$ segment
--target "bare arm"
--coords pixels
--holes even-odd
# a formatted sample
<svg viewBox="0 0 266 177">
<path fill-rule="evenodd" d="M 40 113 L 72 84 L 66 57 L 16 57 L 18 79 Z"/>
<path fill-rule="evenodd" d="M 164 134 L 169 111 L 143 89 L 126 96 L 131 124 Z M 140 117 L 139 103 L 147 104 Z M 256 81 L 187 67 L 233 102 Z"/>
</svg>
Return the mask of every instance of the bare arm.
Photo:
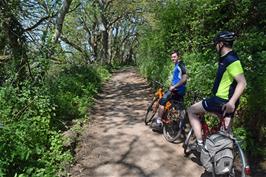
<svg viewBox="0 0 266 177">
<path fill-rule="evenodd" d="M 233 78 L 237 81 L 237 85 L 236 87 L 233 95 L 229 101 L 224 105 L 226 109 L 227 114 L 228 113 L 233 112 L 235 108 L 235 104 L 238 99 L 239 99 L 243 92 L 246 87 L 246 80 L 244 76 L 244 74 L 240 74 L 236 76 Z"/>
<path fill-rule="evenodd" d="M 240 74 L 238 75 L 234 78 L 237 82 L 237 85 L 233 95 L 229 101 L 230 102 L 234 104 L 236 103 L 236 102 L 242 94 L 244 90 L 246 87 L 246 80 L 244 76 L 244 74 Z"/>
</svg>

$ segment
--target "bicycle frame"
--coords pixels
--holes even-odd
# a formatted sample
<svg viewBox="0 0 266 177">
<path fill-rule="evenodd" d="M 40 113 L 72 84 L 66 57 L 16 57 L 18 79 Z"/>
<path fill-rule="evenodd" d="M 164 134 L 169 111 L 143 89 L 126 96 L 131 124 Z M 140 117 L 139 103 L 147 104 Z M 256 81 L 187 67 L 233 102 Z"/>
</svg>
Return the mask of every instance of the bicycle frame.
<svg viewBox="0 0 266 177">
<path fill-rule="evenodd" d="M 179 138 L 183 131 L 183 125 L 184 119 L 181 120 L 180 115 L 183 115 L 182 114 L 179 108 L 180 103 L 184 103 L 176 100 L 171 99 L 166 102 L 166 104 L 163 109 L 163 114 L 161 118 L 162 124 L 162 125 L 161 129 L 158 129 L 158 131 L 162 131 L 164 138 L 168 141 L 172 143 L 176 141 Z M 149 105 L 146 112 L 144 121 L 146 126 L 150 123 L 152 129 L 154 118 L 154 117 L 159 107 L 159 100 L 163 98 L 164 92 L 163 87 L 164 89 L 164 87 L 161 83 L 160 86 L 155 92 L 154 95 L 152 102 Z"/>
<path fill-rule="evenodd" d="M 159 87 L 154 94 L 153 99 L 149 106 L 148 106 L 144 121 L 145 121 L 145 125 L 147 125 L 151 122 L 159 107 L 159 100 L 163 97 L 164 93 L 164 85 L 156 81 L 153 82 L 156 83 L 160 86 Z M 172 102 L 169 100 L 164 107 L 164 114 L 162 118 L 164 120 L 168 113 L 172 107 Z M 167 122 L 162 122 L 165 123 Z"/>
<path fill-rule="evenodd" d="M 201 116 L 200 119 L 202 127 L 203 134 L 203 138 L 204 140 L 206 139 L 208 135 L 213 134 L 219 131 L 220 129 L 221 131 L 221 128 L 225 129 L 225 124 L 224 117 L 220 118 L 218 119 L 220 119 L 218 124 L 217 125 L 210 128 L 209 127 L 205 120 L 204 116 Z"/>
<path fill-rule="evenodd" d="M 221 130 L 226 130 L 225 127 L 225 118 L 218 115 L 217 115 L 219 119 L 219 123 L 217 125 L 210 128 L 209 127 L 204 118 L 204 116 L 200 116 L 200 121 L 202 126 L 202 130 L 203 140 L 205 141 L 207 137 L 208 136 L 212 134 L 216 133 Z M 251 174 L 251 170 L 244 152 L 241 147 L 239 142 L 232 134 L 231 139 L 233 140 L 234 148 L 234 152 L 238 154 L 239 154 L 242 166 L 240 171 L 241 173 L 241 177 L 246 177 L 246 175 L 250 175 Z M 187 156 L 191 153 L 187 150 L 189 143 L 190 139 L 193 134 L 193 129 L 191 128 L 187 135 L 187 136 L 183 145 L 185 156 Z M 197 97 L 196 94 L 192 94 L 194 103 Z M 235 159 L 235 154 L 234 157 Z"/>
<path fill-rule="evenodd" d="M 159 101 L 163 96 L 164 95 L 164 91 L 163 88 L 159 87 L 161 88 L 158 88 L 154 95 L 154 100 L 155 100 Z M 169 111 L 169 110 L 171 106 L 172 105 L 170 101 L 168 101 L 165 106 L 164 109 L 165 111 Z M 157 104 L 159 103 L 155 104 L 153 108 L 153 112 L 156 112 L 158 108 L 159 105 Z"/>
<path fill-rule="evenodd" d="M 203 116 L 200 117 L 200 118 L 202 126 L 203 136 L 203 138 L 204 142 L 207 137 L 208 136 L 219 131 L 220 129 L 225 127 L 225 125 L 224 118 L 222 117 L 217 125 L 211 128 L 209 128 Z M 231 137 L 233 141 L 233 143 L 238 152 L 239 152 L 240 158 L 243 168 L 241 168 L 241 176 L 243 176 L 250 175 L 251 171 L 247 161 L 246 159 L 247 159 L 240 145 L 238 140 L 234 137 Z M 185 149 L 185 155 L 186 153 L 186 148 L 189 142 L 189 138 L 191 137 L 193 133 L 193 129 L 191 128 L 188 134 L 183 146 Z"/>
</svg>

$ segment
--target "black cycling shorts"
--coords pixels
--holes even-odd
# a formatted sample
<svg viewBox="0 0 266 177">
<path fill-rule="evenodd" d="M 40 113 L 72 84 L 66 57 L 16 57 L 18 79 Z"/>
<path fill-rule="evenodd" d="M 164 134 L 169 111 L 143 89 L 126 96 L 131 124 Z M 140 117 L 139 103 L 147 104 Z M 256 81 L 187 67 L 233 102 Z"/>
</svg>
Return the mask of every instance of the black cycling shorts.
<svg viewBox="0 0 266 177">
<path fill-rule="evenodd" d="M 172 92 L 168 90 L 168 91 L 165 92 L 163 96 L 160 100 L 159 103 L 160 105 L 165 106 L 168 100 L 169 102 L 170 98 L 172 100 L 174 100 L 182 102 L 184 101 L 184 95 L 179 94 L 176 92 Z"/>
<path fill-rule="evenodd" d="M 223 110 L 222 109 L 223 105 L 227 103 L 229 101 L 224 99 L 214 96 L 203 100 L 202 103 L 202 104 L 204 108 L 207 112 L 212 112 L 217 114 L 217 113 L 222 115 L 223 114 Z M 239 104 L 239 100 L 238 100 L 235 106 L 235 108 L 234 112 L 230 113 L 226 113 L 225 117 L 233 117 L 235 111 Z"/>
</svg>

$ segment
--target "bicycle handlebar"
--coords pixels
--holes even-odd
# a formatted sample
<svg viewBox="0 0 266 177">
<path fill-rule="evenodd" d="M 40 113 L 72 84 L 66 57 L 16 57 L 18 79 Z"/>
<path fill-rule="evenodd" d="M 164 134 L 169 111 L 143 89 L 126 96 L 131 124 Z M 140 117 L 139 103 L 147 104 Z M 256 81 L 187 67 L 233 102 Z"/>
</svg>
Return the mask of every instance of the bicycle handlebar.
<svg viewBox="0 0 266 177">
<path fill-rule="evenodd" d="M 158 81 L 153 81 L 153 83 L 159 85 L 159 86 L 164 88 L 165 86 L 165 85 Z"/>
</svg>

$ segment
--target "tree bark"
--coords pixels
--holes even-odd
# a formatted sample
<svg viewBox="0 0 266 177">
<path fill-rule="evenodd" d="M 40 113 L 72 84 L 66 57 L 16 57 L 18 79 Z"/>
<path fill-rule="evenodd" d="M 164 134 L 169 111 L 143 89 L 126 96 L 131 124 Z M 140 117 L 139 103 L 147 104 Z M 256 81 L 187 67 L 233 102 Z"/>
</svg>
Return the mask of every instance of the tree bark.
<svg viewBox="0 0 266 177">
<path fill-rule="evenodd" d="M 24 34 L 24 30 L 20 23 L 18 21 L 13 15 L 9 14 L 6 15 L 10 16 L 6 18 L 3 27 L 8 39 L 8 42 L 11 49 L 15 68 L 15 71 L 17 75 L 16 82 L 18 83 L 24 81 L 26 78 L 27 74 L 26 70 L 27 66 L 27 60 L 26 47 Z M 29 70 L 30 72 L 30 67 Z"/>
<path fill-rule="evenodd" d="M 63 2 L 58 14 L 57 18 L 56 19 L 56 27 L 54 36 L 53 41 L 56 43 L 58 40 L 61 34 L 63 26 L 64 18 L 65 20 L 65 15 L 68 13 L 72 0 L 63 0 Z"/>
</svg>

